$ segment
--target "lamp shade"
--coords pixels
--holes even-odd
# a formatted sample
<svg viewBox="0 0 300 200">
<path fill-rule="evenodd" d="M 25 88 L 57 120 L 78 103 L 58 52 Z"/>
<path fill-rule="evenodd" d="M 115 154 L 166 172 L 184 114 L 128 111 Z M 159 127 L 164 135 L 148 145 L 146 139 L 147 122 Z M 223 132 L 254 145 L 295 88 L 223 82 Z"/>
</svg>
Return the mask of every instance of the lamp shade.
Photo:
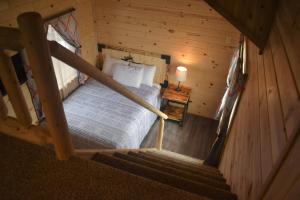
<svg viewBox="0 0 300 200">
<path fill-rule="evenodd" d="M 187 68 L 182 66 L 178 66 L 176 70 L 176 75 L 175 73 L 176 77 L 176 80 L 182 82 L 184 82 L 186 80 L 187 74 Z"/>
</svg>

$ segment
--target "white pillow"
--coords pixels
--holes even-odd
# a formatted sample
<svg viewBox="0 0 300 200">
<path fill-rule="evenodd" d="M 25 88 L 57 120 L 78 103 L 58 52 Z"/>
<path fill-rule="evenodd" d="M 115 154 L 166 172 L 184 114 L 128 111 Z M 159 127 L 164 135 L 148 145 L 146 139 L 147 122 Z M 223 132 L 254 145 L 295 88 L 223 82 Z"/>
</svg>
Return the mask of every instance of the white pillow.
<svg viewBox="0 0 300 200">
<path fill-rule="evenodd" d="M 139 88 L 142 82 L 143 78 L 143 74 L 144 68 L 135 66 L 131 66 L 118 64 L 115 67 L 115 69 L 113 75 L 113 79 L 122 84 L 125 85 L 133 87 Z"/>
<path fill-rule="evenodd" d="M 158 88 L 156 89 L 161 90 L 161 85 L 156 83 L 153 83 L 153 87 Z"/>
<path fill-rule="evenodd" d="M 131 63 L 132 67 L 133 66 L 143 67 L 144 68 L 142 84 L 148 85 L 148 86 L 152 87 L 155 74 L 156 70 L 156 66 L 141 64 Z"/>
<path fill-rule="evenodd" d="M 115 66 L 118 64 L 128 65 L 130 63 L 119 59 L 112 58 L 110 55 L 106 54 L 104 56 L 104 60 L 103 67 L 102 71 L 106 74 L 110 76 L 113 76 Z"/>
<path fill-rule="evenodd" d="M 144 65 L 144 69 L 143 78 L 142 84 L 148 85 L 148 86 L 152 87 L 155 74 L 156 70 L 156 66 Z"/>
</svg>

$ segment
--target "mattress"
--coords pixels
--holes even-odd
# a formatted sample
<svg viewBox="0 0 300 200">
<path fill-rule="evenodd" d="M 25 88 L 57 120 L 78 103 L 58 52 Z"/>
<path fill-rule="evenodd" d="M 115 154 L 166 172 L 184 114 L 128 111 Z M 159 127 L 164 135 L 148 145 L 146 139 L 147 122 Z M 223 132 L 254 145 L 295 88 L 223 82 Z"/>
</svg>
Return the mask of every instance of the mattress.
<svg viewBox="0 0 300 200">
<path fill-rule="evenodd" d="M 63 103 L 67 121 L 72 138 L 74 147 L 79 149 L 88 148 L 138 148 L 158 116 L 130 100 L 105 86 L 92 79 L 74 91 Z M 141 85 L 141 88 L 126 87 L 135 94 L 141 97 L 149 103 L 158 108 L 160 107 L 160 88 L 156 86 L 151 87 L 146 85 Z"/>
</svg>

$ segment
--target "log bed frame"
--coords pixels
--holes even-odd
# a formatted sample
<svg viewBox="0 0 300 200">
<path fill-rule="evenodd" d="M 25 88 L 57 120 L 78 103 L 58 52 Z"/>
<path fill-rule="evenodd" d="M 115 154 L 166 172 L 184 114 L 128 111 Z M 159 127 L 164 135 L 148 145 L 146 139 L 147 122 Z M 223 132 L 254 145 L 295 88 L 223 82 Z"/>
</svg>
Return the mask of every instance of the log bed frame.
<svg viewBox="0 0 300 200">
<path fill-rule="evenodd" d="M 42 18 L 40 14 L 35 12 L 28 12 L 19 15 L 17 20 L 19 28 L 12 28 L 0 27 L 0 76 L 7 91 L 17 117 L 14 118 L 7 116 L 7 109 L 4 103 L 1 94 L 0 99 L 0 132 L 37 144 L 53 144 L 58 159 L 63 160 L 69 159 L 74 153 L 73 145 L 71 141 L 67 123 L 61 100 L 52 62 L 51 55 L 79 71 L 84 73 L 145 108 L 154 113 L 160 117 L 160 123 L 159 132 L 156 143 L 156 148 L 161 151 L 164 131 L 164 121 L 168 116 L 156 108 L 128 90 L 120 84 L 109 77 L 98 69 L 70 51 L 54 41 L 47 41 Z M 23 95 L 20 89 L 16 75 L 9 58 L 3 49 L 9 50 L 20 51 L 25 47 L 33 74 L 34 75 L 46 120 L 46 128 L 39 125 L 32 125 L 32 121 Z"/>
</svg>

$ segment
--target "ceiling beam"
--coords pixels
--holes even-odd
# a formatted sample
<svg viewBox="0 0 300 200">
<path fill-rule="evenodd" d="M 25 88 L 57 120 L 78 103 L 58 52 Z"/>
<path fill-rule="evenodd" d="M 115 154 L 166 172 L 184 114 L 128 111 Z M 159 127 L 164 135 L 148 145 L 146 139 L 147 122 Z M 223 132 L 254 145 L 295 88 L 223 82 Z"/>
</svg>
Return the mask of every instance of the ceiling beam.
<svg viewBox="0 0 300 200">
<path fill-rule="evenodd" d="M 278 3 L 278 0 L 204 0 L 213 8 L 225 18 L 241 32 L 245 35 L 262 51 L 266 45 L 273 22 L 274 21 Z"/>
</svg>

